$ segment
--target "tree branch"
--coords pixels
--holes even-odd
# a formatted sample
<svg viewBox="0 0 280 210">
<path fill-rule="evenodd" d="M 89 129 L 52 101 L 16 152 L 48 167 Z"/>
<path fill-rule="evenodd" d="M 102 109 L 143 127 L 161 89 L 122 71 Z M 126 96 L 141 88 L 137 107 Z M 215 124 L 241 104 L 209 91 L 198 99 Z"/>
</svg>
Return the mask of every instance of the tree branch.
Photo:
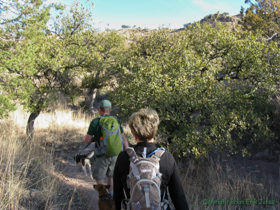
<svg viewBox="0 0 280 210">
<path fill-rule="evenodd" d="M 276 33 L 274 34 L 269 38 L 267 40 L 268 42 L 273 41 L 278 37 L 280 36 L 280 33 Z"/>
</svg>

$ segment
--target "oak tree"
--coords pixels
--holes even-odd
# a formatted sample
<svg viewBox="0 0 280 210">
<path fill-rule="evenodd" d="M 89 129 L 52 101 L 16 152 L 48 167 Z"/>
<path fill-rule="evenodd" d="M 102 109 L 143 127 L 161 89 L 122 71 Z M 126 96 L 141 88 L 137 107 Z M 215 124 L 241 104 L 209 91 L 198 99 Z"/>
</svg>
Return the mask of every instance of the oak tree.
<svg viewBox="0 0 280 210">
<path fill-rule="evenodd" d="M 118 36 L 112 33 L 97 33 L 93 26 L 91 18 L 91 11 L 78 3 L 74 2 L 69 11 L 62 10 L 63 6 L 52 4 L 46 7 L 41 0 L 27 0 L 23 1 L 11 0 L 13 4 L 9 4 L 5 7 L 7 11 L 15 11 L 16 16 L 3 20 L 0 34 L 1 40 L 0 46 L 2 50 L 0 53 L 1 60 L 0 69 L 1 87 L 15 102 L 23 105 L 30 113 L 27 125 L 27 135 L 32 138 L 34 130 L 34 122 L 42 110 L 46 108 L 50 102 L 57 99 L 59 91 L 73 101 L 81 94 L 82 85 L 88 88 L 93 88 L 101 85 L 106 82 L 102 79 L 114 58 L 113 54 L 116 54 L 117 43 L 121 42 Z M 50 19 L 50 8 L 55 8 L 61 11 L 53 22 L 52 28 L 47 24 Z"/>
<path fill-rule="evenodd" d="M 184 156 L 189 152 L 195 156 L 207 155 L 212 151 L 218 150 L 228 154 L 240 151 L 246 152 L 246 145 L 252 142 L 270 140 L 274 134 L 271 128 L 271 114 L 275 108 L 270 99 L 277 90 L 279 78 L 279 50 L 275 43 L 268 44 L 260 34 L 254 35 L 250 32 L 239 30 L 232 31 L 228 26 L 217 23 L 215 28 L 210 24 L 196 24 L 181 32 L 173 33 L 164 29 L 152 32 L 148 37 L 136 38 L 129 49 L 120 61 L 118 68 L 122 73 L 122 77 L 119 81 L 118 87 L 112 99 L 120 108 L 120 117 L 127 119 L 132 113 L 140 108 L 149 106 L 157 110 L 160 116 L 161 122 L 159 126 L 159 139 L 168 141 L 167 147 L 174 150 L 177 155 Z"/>
</svg>

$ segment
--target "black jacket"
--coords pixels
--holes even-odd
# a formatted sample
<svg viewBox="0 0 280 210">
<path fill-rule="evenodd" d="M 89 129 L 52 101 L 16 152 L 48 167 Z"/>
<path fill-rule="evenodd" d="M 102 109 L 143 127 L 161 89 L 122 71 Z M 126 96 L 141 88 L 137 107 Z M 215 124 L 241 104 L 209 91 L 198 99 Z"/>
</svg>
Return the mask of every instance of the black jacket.
<svg viewBox="0 0 280 210">
<path fill-rule="evenodd" d="M 188 210 L 188 205 L 186 199 L 181 182 L 178 170 L 177 165 L 173 156 L 169 152 L 165 152 L 162 156 L 160 160 L 160 173 L 162 173 L 161 194 L 168 188 L 171 198 L 176 210 Z M 123 191 L 123 187 L 126 191 L 128 198 L 130 194 L 126 184 L 127 176 L 129 173 L 129 157 L 125 150 L 119 154 L 115 167 L 113 179 L 114 187 L 114 199 L 117 210 L 121 210 L 121 200 L 125 199 Z M 141 156 L 144 147 L 147 147 L 147 154 L 148 154 L 157 149 L 156 144 L 152 143 L 141 142 L 134 146 L 134 150 L 136 151 L 137 155 Z"/>
</svg>

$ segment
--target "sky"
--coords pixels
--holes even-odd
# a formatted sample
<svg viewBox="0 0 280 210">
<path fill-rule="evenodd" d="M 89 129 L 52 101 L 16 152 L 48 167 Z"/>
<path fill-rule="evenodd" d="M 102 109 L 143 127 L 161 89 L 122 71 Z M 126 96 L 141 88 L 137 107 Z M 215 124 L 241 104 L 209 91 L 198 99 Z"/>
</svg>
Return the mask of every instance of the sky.
<svg viewBox="0 0 280 210">
<path fill-rule="evenodd" d="M 92 10 L 95 27 L 101 30 L 107 29 L 120 29 L 124 24 L 133 27 L 138 27 L 152 29 L 157 29 L 163 27 L 167 27 L 173 29 L 177 29 L 182 28 L 184 24 L 199 21 L 209 14 L 213 14 L 218 12 L 222 13 L 226 12 L 230 15 L 235 15 L 239 13 L 242 7 L 246 8 L 249 6 L 243 2 L 246 0 L 140 0 L 92 0 L 94 7 Z M 66 0 L 47 0 L 46 3 L 61 3 L 67 5 L 71 5 L 72 1 Z M 79 0 L 81 4 L 87 5 L 86 0 Z"/>
</svg>

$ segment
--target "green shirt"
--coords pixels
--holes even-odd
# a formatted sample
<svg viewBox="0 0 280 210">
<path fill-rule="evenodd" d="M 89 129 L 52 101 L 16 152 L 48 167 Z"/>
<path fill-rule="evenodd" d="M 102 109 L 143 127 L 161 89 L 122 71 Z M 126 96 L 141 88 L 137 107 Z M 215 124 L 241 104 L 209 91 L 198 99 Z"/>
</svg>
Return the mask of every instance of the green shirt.
<svg viewBox="0 0 280 210">
<path fill-rule="evenodd" d="M 99 122 L 100 118 L 96 118 L 92 120 L 89 126 L 87 134 L 88 134 L 95 137 L 93 138 L 99 142 L 100 138 L 102 135 L 101 130 L 99 124 Z M 116 118 L 119 123 L 120 127 L 121 134 L 123 133 L 123 129 L 119 120 L 119 119 Z M 107 114 L 103 115 L 104 117 L 111 116 L 110 115 L 105 115 Z"/>
</svg>

